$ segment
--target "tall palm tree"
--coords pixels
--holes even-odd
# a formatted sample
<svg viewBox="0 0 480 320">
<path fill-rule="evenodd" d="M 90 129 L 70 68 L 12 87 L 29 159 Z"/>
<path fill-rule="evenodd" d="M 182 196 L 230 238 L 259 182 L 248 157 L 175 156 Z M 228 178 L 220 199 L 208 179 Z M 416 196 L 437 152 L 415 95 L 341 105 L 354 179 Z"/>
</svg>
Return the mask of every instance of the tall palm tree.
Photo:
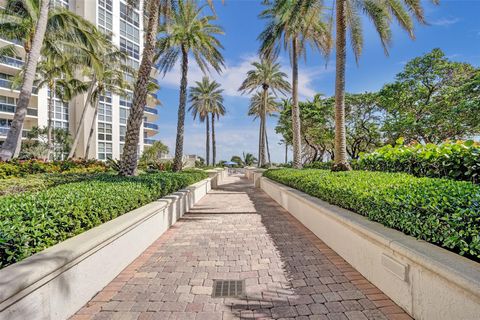
<svg viewBox="0 0 480 320">
<path fill-rule="evenodd" d="M 177 130 L 174 165 L 174 170 L 178 171 L 182 169 L 185 113 L 187 96 L 188 71 L 189 55 L 191 53 L 204 74 L 211 67 L 219 73 L 224 65 L 224 60 L 220 50 L 223 48 L 216 36 L 224 33 L 220 26 L 211 23 L 217 18 L 214 16 L 201 14 L 204 7 L 198 7 L 195 1 L 189 0 L 179 2 L 176 9 L 172 13 L 169 24 L 160 28 L 160 38 L 158 41 L 158 65 L 161 72 L 166 73 L 172 69 L 181 56 L 181 77 L 179 101 Z"/>
<path fill-rule="evenodd" d="M 108 39 L 104 38 L 100 45 L 93 49 L 81 48 L 78 54 L 82 60 L 88 61 L 84 67 L 83 73 L 91 78 L 85 81 L 87 88 L 87 96 L 82 110 L 68 157 L 68 159 L 72 159 L 77 151 L 77 147 L 81 137 L 81 130 L 88 110 L 88 106 L 92 106 L 94 114 L 87 144 L 91 141 L 92 131 L 95 127 L 95 122 L 98 109 L 99 98 L 107 91 L 118 93 L 123 96 L 126 94 L 124 90 L 132 88 L 126 82 L 124 78 L 124 73 L 133 74 L 134 72 L 131 68 L 127 66 L 127 56 L 111 43 Z M 85 157 L 88 157 L 88 153 L 84 153 Z"/>
<path fill-rule="evenodd" d="M 210 166 L 210 129 L 209 122 L 210 124 L 209 116 L 211 112 L 213 118 L 213 112 L 218 109 L 225 111 L 223 104 L 222 88 L 220 90 L 220 84 L 215 81 L 211 81 L 207 76 L 204 76 L 201 82 L 196 82 L 196 86 L 190 88 L 190 92 L 189 96 L 191 105 L 189 109 L 192 113 L 195 120 L 198 115 L 201 122 L 206 122 L 206 164 Z M 212 130 L 214 123 L 214 119 L 212 119 Z M 214 134 L 212 138 L 214 139 Z"/>
<path fill-rule="evenodd" d="M 263 90 L 254 94 L 250 100 L 250 104 L 248 112 L 248 116 L 254 116 L 254 119 L 260 118 L 261 121 L 259 131 L 260 143 L 265 145 L 260 147 L 259 147 L 259 166 L 262 166 L 266 164 L 268 159 L 268 163 L 270 163 L 270 153 L 268 145 L 268 139 L 266 126 L 266 122 L 267 116 L 271 116 L 278 111 L 278 103 L 273 94 L 269 93 L 266 100 L 265 99 Z M 268 158 L 264 155 L 267 151 Z"/>
<path fill-rule="evenodd" d="M 338 171 L 352 170 L 347 160 L 346 143 L 345 114 L 345 77 L 346 55 L 346 35 L 348 29 L 351 39 L 351 44 L 357 63 L 361 54 L 363 46 L 363 39 L 361 19 L 362 12 L 371 19 L 377 31 L 386 54 L 388 54 L 388 48 L 391 42 L 391 31 L 390 27 L 392 20 L 392 16 L 396 19 L 401 27 L 414 39 L 414 28 L 413 19 L 417 20 L 421 23 L 425 23 L 425 19 L 423 9 L 421 5 L 421 0 L 370 1 L 366 0 L 336 0 L 336 69 L 335 92 L 335 153 L 333 170 Z M 438 4 L 439 0 L 431 0 L 433 3 Z"/>
<path fill-rule="evenodd" d="M 301 154 L 301 136 L 300 111 L 298 105 L 298 57 L 306 54 L 306 46 L 309 42 L 324 55 L 328 55 L 331 48 L 331 39 L 328 24 L 324 23 L 322 19 L 324 8 L 321 0 L 276 0 L 271 2 L 270 6 L 260 16 L 269 20 L 266 29 L 259 36 L 261 43 L 260 53 L 265 56 L 277 55 L 282 48 L 289 52 L 292 65 L 292 120 L 293 142 L 293 155 L 294 153 L 293 166 L 300 169 L 302 165 Z"/>
<path fill-rule="evenodd" d="M 252 62 L 253 69 L 247 72 L 246 78 L 238 89 L 244 93 L 251 93 L 261 87 L 261 93 L 257 93 L 251 101 L 259 103 L 257 113 L 260 119 L 259 140 L 258 166 L 263 166 L 266 161 L 265 151 L 266 137 L 265 123 L 269 105 L 270 94 L 269 89 L 275 94 L 280 93 L 284 94 L 291 89 L 290 85 L 286 79 L 287 75 L 280 70 L 280 64 L 273 59 L 269 58 L 265 58 L 257 62 Z"/>
<path fill-rule="evenodd" d="M 52 59 L 52 57 L 47 57 L 43 60 L 39 62 L 35 83 L 38 88 L 47 87 L 49 91 L 48 100 L 47 142 L 48 150 L 47 159 L 50 159 L 50 155 L 53 151 L 53 141 L 52 137 L 53 131 L 53 125 L 54 101 L 55 97 L 59 98 L 63 101 L 68 101 L 78 94 L 82 93 L 87 89 L 84 83 L 73 76 L 74 67 L 77 63 L 73 60 L 66 56 L 59 59 Z"/>
<path fill-rule="evenodd" d="M 26 60 L 19 98 L 17 102 L 16 111 L 9 131 L 6 140 L 0 149 L 0 160 L 8 160 L 18 155 L 21 141 L 21 134 L 31 95 L 39 58 L 47 47 L 51 50 L 55 49 L 61 51 L 70 43 L 81 43 L 93 45 L 94 40 L 91 36 L 95 28 L 93 24 L 63 8 L 50 9 L 50 0 L 7 0 L 0 12 L 0 35 L 4 38 L 16 41 L 21 40 L 26 53 Z"/>
<path fill-rule="evenodd" d="M 218 103 L 213 105 L 210 111 L 211 115 L 212 133 L 212 163 L 215 167 L 216 163 L 216 143 L 215 124 L 215 119 L 216 117 L 218 121 L 220 117 L 220 116 L 224 116 L 226 112 L 226 110 L 223 104 L 223 97 L 222 99 L 222 103 Z"/>
</svg>

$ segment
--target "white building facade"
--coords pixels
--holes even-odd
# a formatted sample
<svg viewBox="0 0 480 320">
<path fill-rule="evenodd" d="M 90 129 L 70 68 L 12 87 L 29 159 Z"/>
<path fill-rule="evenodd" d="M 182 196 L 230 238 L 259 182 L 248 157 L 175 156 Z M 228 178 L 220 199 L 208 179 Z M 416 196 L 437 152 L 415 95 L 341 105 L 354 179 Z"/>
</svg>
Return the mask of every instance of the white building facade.
<svg viewBox="0 0 480 320">
<path fill-rule="evenodd" d="M 63 6 L 93 23 L 102 31 L 108 35 L 113 43 L 128 55 L 128 62 L 130 66 L 138 69 L 143 48 L 143 26 L 142 5 L 143 1 L 139 1 L 138 8 L 134 9 L 127 9 L 125 1 L 121 0 L 52 0 L 57 5 Z M 127 98 L 108 93 L 100 97 L 98 113 L 94 120 L 94 109 L 89 106 L 84 123 L 80 129 L 81 137 L 75 153 L 78 158 L 93 158 L 104 160 L 108 158 L 119 159 L 123 148 L 129 110 L 132 104 L 133 92 Z M 0 57 L 0 142 L 4 141 L 13 117 L 19 92 L 11 89 L 11 79 L 23 65 L 24 49 L 17 44 L 18 57 Z M 75 134 L 86 99 L 86 94 L 75 97 L 71 102 L 64 102 L 56 98 L 52 120 L 55 127 L 68 129 L 72 136 Z M 48 122 L 48 89 L 41 88 L 32 95 L 24 127 L 24 136 L 32 127 L 46 127 Z M 150 95 L 146 102 L 144 122 L 140 134 L 139 152 L 154 143 L 153 137 L 158 133 L 158 127 L 155 123 L 157 116 L 157 108 L 158 101 L 155 95 Z M 93 139 L 88 155 L 84 154 L 92 125 L 94 129 Z M 0 47 L 11 43 L 0 38 Z M 153 80 L 156 75 L 152 73 Z"/>
</svg>

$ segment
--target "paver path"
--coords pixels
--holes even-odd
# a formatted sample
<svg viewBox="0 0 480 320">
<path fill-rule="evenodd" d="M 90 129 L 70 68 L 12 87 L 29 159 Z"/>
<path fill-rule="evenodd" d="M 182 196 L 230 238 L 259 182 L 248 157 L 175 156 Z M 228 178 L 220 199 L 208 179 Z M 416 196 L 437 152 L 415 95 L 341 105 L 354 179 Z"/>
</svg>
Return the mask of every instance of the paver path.
<svg viewBox="0 0 480 320">
<path fill-rule="evenodd" d="M 219 319 L 331 319 L 411 319 L 407 314 L 300 223 L 263 192 L 255 188 L 245 179 L 238 177 L 229 177 L 226 183 L 206 196 L 181 220 L 162 236 L 72 318 L 76 320 L 83 319 L 142 319 Z M 211 298 L 213 279 L 246 279 L 246 296 L 242 298 Z"/>
</svg>

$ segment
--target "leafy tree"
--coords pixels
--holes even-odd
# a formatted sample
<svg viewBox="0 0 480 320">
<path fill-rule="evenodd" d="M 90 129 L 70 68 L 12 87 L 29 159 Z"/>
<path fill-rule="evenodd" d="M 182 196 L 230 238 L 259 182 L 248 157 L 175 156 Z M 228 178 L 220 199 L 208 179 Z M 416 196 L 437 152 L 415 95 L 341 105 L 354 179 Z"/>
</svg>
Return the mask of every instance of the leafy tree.
<svg viewBox="0 0 480 320">
<path fill-rule="evenodd" d="M 292 113 L 293 135 L 293 152 L 294 156 L 293 165 L 296 169 L 301 167 L 301 138 L 300 115 L 298 103 L 298 56 L 306 56 L 306 45 L 310 44 L 325 55 L 328 54 L 331 48 L 331 39 L 328 25 L 322 21 L 324 9 L 322 1 L 286 0 L 274 0 L 266 10 L 260 16 L 269 20 L 265 29 L 259 37 L 261 44 L 260 52 L 266 56 L 276 55 L 283 48 L 289 52 L 292 65 Z"/>
<path fill-rule="evenodd" d="M 244 164 L 244 163 L 241 157 L 236 155 L 234 156 L 232 156 L 230 161 L 233 162 L 237 163 L 237 166 L 243 166 Z"/>
<path fill-rule="evenodd" d="M 0 149 L 0 160 L 8 160 L 18 155 L 21 142 L 21 134 L 32 92 L 38 63 L 40 56 L 48 56 L 53 51 L 60 52 L 79 44 L 95 46 L 96 42 L 94 36 L 95 26 L 79 16 L 66 9 L 57 7 L 50 9 L 50 0 L 8 0 L 0 12 L 0 37 L 15 41 L 21 40 L 26 53 L 26 61 L 20 88 L 20 92 L 13 121 L 5 142 Z"/>
<path fill-rule="evenodd" d="M 165 155 L 169 153 L 169 147 L 164 144 L 160 141 L 155 141 L 152 145 L 144 150 L 140 158 L 139 164 L 143 167 L 147 167 L 149 164 L 154 163 L 160 160 Z"/>
<path fill-rule="evenodd" d="M 266 117 L 272 109 L 272 105 L 274 98 L 269 91 L 270 89 L 276 96 L 277 92 L 284 93 L 290 89 L 290 85 L 286 80 L 287 75 L 280 70 L 280 65 L 272 59 L 263 59 L 259 62 L 252 62 L 253 69 L 248 71 L 245 79 L 239 89 L 241 91 L 245 93 L 251 93 L 261 88 L 262 92 L 258 92 L 252 97 L 250 105 L 249 114 L 260 118 L 259 139 L 258 165 L 262 166 L 266 163 L 265 149 L 267 141 L 266 136 Z"/>
<path fill-rule="evenodd" d="M 49 158 L 49 154 L 51 154 L 50 158 L 54 160 L 63 160 L 70 149 L 71 141 L 71 137 L 68 129 L 58 128 L 53 128 L 52 141 L 48 142 L 48 134 L 49 130 L 48 127 L 41 128 L 35 127 L 29 131 L 25 141 L 23 143 L 19 155 L 19 159 L 40 159 L 45 160 Z M 53 151 L 50 145 L 50 143 L 53 147 Z"/>
<path fill-rule="evenodd" d="M 182 169 L 183 146 L 185 121 L 185 114 L 187 95 L 188 74 L 189 54 L 192 54 L 201 70 L 205 73 L 211 65 L 215 71 L 220 72 L 224 64 L 224 60 L 220 50 L 223 48 L 216 36 L 224 33 L 219 25 L 211 24 L 217 17 L 209 15 L 202 16 L 202 11 L 204 7 L 198 7 L 195 1 L 186 0 L 188 1 L 180 1 L 176 7 L 172 12 L 168 25 L 160 27 L 160 37 L 157 44 L 158 52 L 158 66 L 160 71 L 165 73 L 171 70 L 181 56 L 181 68 L 182 72 L 180 88 L 176 144 L 175 151 L 174 166 L 174 170 L 178 171 Z"/>
<path fill-rule="evenodd" d="M 362 52 L 363 44 L 363 35 L 361 15 L 363 13 L 371 19 L 380 38 L 383 47 L 386 53 L 391 42 L 391 28 L 392 16 L 409 35 L 414 39 L 414 31 L 413 17 L 421 23 L 425 23 L 424 13 L 420 0 L 404 0 L 382 1 L 358 0 L 335 0 L 336 22 L 336 70 L 335 93 L 336 100 L 335 109 L 335 161 L 334 170 L 342 171 L 351 169 L 347 161 L 345 116 L 345 78 L 346 56 L 346 35 L 348 30 L 350 35 L 351 45 L 357 62 Z M 436 4 L 439 0 L 431 0 Z"/>
<path fill-rule="evenodd" d="M 449 139 L 455 140 L 468 138 L 480 133 L 480 70 L 467 63 L 454 62 L 448 59 L 440 49 L 436 49 L 420 57 L 415 58 L 406 64 L 403 71 L 397 75 L 395 82 L 384 86 L 379 95 L 381 106 L 387 111 L 385 124 L 383 129 L 389 143 L 394 144 L 398 138 L 403 137 L 407 143 L 415 141 L 426 143 L 439 143 Z"/>
</svg>

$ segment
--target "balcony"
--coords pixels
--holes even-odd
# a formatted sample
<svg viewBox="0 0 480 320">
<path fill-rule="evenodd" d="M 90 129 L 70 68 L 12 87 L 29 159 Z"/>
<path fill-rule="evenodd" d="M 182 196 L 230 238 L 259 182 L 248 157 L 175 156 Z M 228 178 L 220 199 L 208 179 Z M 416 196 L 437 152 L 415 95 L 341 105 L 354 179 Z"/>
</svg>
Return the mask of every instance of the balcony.
<svg viewBox="0 0 480 320">
<path fill-rule="evenodd" d="M 0 103 L 0 112 L 2 112 L 14 114 L 16 109 L 16 107 L 15 105 Z M 27 115 L 30 116 L 38 116 L 38 110 L 33 108 L 27 108 Z"/>
<path fill-rule="evenodd" d="M 0 56 L 0 63 L 3 64 L 11 66 L 19 69 L 23 67 L 24 63 L 22 60 L 7 56 Z"/>
<path fill-rule="evenodd" d="M 154 114 L 156 115 L 158 114 L 158 110 L 154 108 L 149 107 L 145 107 L 145 109 L 144 109 L 146 113 Z"/>
<path fill-rule="evenodd" d="M 14 86 L 12 81 L 4 79 L 0 79 L 0 87 L 8 89 L 13 90 L 19 91 L 19 88 L 16 86 Z M 37 93 L 38 95 L 38 88 L 34 86 L 32 89 L 32 94 L 36 95 Z"/>
<path fill-rule="evenodd" d="M 147 145 L 153 145 L 156 140 L 152 139 L 144 138 L 144 144 Z"/>
<path fill-rule="evenodd" d="M 148 129 L 157 130 L 158 130 L 158 125 L 153 123 L 148 122 L 144 122 L 144 128 Z"/>
<path fill-rule="evenodd" d="M 156 93 L 150 93 L 150 96 L 157 100 L 158 100 L 158 97 Z"/>
</svg>

